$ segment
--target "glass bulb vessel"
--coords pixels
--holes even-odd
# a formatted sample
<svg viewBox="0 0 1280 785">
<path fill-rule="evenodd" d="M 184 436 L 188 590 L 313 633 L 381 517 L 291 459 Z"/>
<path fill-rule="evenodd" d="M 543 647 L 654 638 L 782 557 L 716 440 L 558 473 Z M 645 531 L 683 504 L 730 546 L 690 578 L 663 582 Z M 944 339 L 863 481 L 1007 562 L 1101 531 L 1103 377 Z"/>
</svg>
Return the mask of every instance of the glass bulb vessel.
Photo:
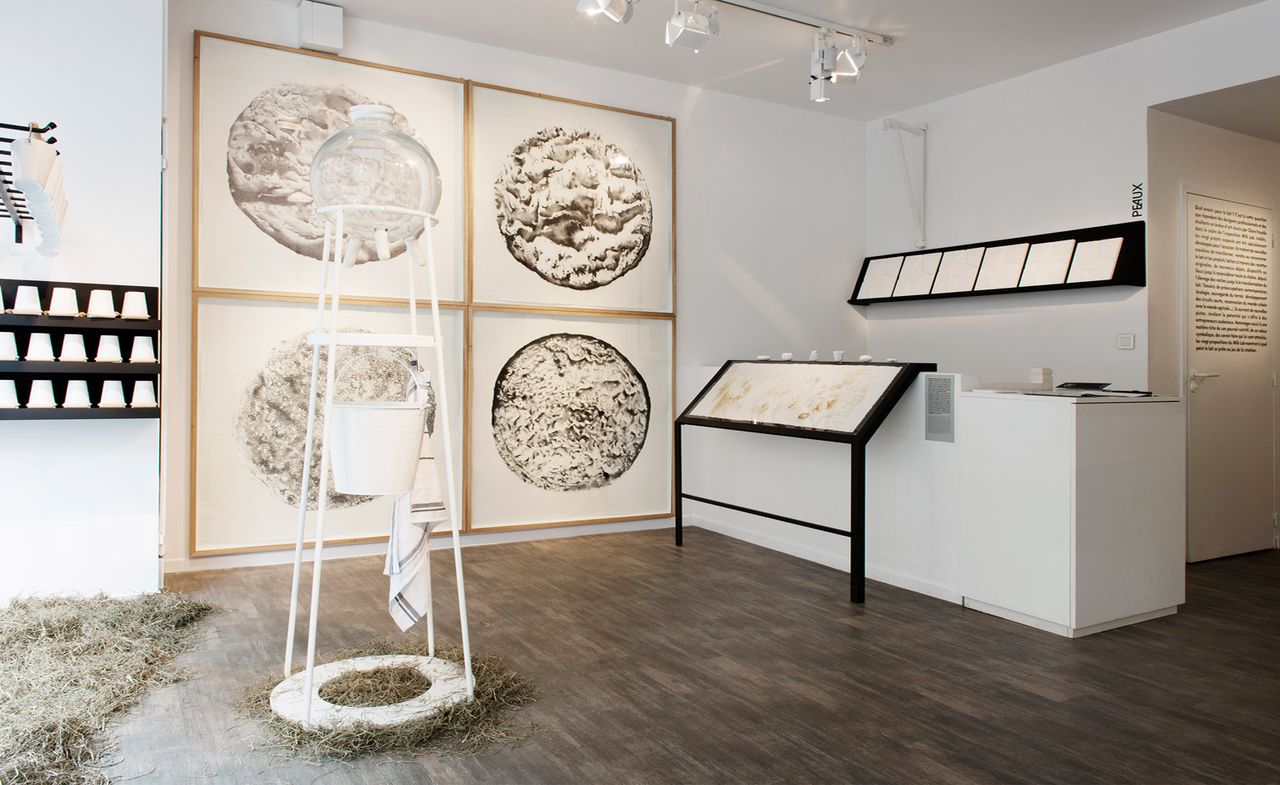
<svg viewBox="0 0 1280 785">
<path fill-rule="evenodd" d="M 442 185 L 438 167 L 427 148 L 414 138 L 396 127 L 394 109 L 377 105 L 357 105 L 348 109 L 352 124 L 326 141 L 317 152 L 311 166 L 311 192 L 318 209 L 338 205 L 360 205 L 364 208 L 344 211 L 344 233 L 363 240 L 376 240 L 381 247 L 403 242 L 417 236 L 423 228 L 423 217 L 375 208 L 392 207 L 434 215 L 441 201 Z M 328 214 L 329 220 L 336 220 L 336 215 Z"/>
</svg>

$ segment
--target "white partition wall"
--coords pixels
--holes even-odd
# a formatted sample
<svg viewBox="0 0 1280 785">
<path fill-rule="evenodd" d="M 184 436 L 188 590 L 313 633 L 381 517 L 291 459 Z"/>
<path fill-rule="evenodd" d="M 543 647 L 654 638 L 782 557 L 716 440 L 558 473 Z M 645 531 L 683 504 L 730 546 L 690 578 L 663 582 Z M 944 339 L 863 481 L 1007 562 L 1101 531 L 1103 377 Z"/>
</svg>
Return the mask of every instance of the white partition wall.
<svg viewBox="0 0 1280 785">
<path fill-rule="evenodd" d="M 70 203 L 61 250 L 54 258 L 12 248 L 12 236 L 0 237 L 0 277 L 158 286 L 160 282 L 164 0 L 115 0 L 99 3 L 70 0 L 4 3 L 0 67 L 6 75 L 0 114 L 6 122 L 53 121 L 64 163 L 64 186 Z M 0 422 L 0 490 L 4 495 L 0 526 L 0 604 L 18 595 L 104 592 L 123 596 L 159 588 L 160 427 L 156 419 Z"/>
</svg>

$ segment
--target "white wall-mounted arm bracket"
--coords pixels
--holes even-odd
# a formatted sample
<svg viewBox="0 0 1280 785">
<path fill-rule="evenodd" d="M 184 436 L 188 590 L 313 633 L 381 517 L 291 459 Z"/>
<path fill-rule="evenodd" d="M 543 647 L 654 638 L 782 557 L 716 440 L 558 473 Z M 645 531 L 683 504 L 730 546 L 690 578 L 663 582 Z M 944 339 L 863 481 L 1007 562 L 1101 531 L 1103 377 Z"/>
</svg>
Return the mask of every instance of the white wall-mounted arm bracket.
<svg viewBox="0 0 1280 785">
<path fill-rule="evenodd" d="M 925 216 L 927 173 L 927 124 L 914 125 L 892 118 L 881 118 L 882 130 L 895 132 L 900 156 L 903 178 L 907 193 L 908 201 L 916 226 L 916 247 L 921 248 L 927 247 L 926 237 Z M 908 160 L 903 134 L 910 134 L 920 138 L 920 159 L 918 188 L 913 177 Z"/>
</svg>

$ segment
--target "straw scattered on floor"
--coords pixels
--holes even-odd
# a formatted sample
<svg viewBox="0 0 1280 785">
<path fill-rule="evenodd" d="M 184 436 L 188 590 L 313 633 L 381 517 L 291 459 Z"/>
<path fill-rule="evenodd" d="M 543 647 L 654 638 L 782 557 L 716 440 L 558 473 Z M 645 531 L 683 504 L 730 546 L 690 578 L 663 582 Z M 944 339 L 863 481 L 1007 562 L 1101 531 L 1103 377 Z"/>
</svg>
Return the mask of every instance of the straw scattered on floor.
<svg viewBox="0 0 1280 785">
<path fill-rule="evenodd" d="M 537 730 L 532 724 L 517 724 L 514 714 L 537 697 L 532 681 L 507 669 L 499 657 L 473 656 L 475 701 L 457 703 L 437 713 L 391 727 L 361 724 L 331 729 L 308 729 L 275 715 L 270 708 L 270 692 L 281 680 L 277 674 L 251 687 L 240 706 L 243 713 L 265 724 L 270 746 L 283 753 L 313 759 L 350 759 L 381 753 L 434 754 L 477 754 L 494 745 L 519 746 Z M 422 692 L 425 688 L 409 693 L 405 676 L 396 668 L 381 668 L 353 676 L 343 690 L 345 699 L 354 700 L 375 695 L 404 700 Z M 363 649 L 347 652 L 334 659 L 363 656 L 401 654 L 427 656 L 426 641 L 378 641 Z M 451 648 L 438 648 L 436 657 L 462 663 L 461 651 Z M 397 700 L 380 700 L 370 705 L 387 705 Z"/>
<path fill-rule="evenodd" d="M 0 611 L 0 783 L 7 785 L 96 785 L 112 781 L 99 767 L 109 763 L 110 743 L 107 725 L 112 715 L 136 703 L 150 687 L 181 680 L 183 674 L 171 666 L 172 659 L 191 644 L 195 625 L 212 607 L 176 593 L 163 592 L 126 599 L 96 598 L 48 598 L 15 602 Z"/>
</svg>

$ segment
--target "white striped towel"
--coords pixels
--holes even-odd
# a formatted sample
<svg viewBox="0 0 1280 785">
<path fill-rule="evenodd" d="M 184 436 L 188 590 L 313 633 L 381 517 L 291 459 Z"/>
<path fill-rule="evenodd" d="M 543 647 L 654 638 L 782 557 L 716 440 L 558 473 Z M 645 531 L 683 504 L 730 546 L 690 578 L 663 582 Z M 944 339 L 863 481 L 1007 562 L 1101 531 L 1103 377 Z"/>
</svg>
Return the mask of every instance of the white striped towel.
<svg viewBox="0 0 1280 785">
<path fill-rule="evenodd" d="M 435 401 L 429 373 L 413 367 L 411 371 L 413 378 L 409 390 L 409 400 L 428 400 L 428 412 L 413 491 L 396 497 L 393 507 L 390 537 L 384 573 L 390 577 L 389 612 L 401 630 L 407 630 L 426 615 L 431 599 L 428 538 L 432 529 L 450 519 L 436 464 L 432 454 L 429 436 L 433 430 Z"/>
</svg>

